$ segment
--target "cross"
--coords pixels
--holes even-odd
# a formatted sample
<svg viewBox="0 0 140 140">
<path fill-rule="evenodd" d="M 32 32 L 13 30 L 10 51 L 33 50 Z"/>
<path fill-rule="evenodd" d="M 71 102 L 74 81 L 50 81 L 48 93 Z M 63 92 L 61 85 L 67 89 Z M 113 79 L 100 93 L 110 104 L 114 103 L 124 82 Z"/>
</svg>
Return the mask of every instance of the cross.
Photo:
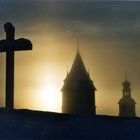
<svg viewBox="0 0 140 140">
<path fill-rule="evenodd" d="M 6 33 L 6 39 L 4 40 L 0 40 L 0 52 L 6 52 L 6 99 L 5 97 L 6 101 L 6 106 L 5 104 L 6 109 L 13 109 L 14 107 L 14 51 L 31 50 L 32 50 L 32 45 L 30 41 L 30 40 L 22 38 L 18 39 L 15 39 L 15 28 L 11 23 L 8 23 L 4 24 L 4 29 Z"/>
</svg>

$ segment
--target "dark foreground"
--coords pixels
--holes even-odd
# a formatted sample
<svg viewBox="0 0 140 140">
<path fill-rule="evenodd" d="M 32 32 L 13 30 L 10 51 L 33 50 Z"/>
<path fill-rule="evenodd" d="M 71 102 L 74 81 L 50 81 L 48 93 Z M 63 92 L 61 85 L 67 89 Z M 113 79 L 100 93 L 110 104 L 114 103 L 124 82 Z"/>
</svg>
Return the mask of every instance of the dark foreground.
<svg viewBox="0 0 140 140">
<path fill-rule="evenodd" d="M 9 112 L 2 109 L 0 111 L 0 140 L 45 140 L 51 140 L 49 139 L 56 140 L 54 139 L 60 140 L 58 139 L 65 140 L 91 140 L 89 139 L 96 140 L 118 140 L 122 139 L 127 140 L 140 140 L 140 118 L 121 118 L 117 117 L 101 116 L 74 116 L 70 115 L 53 113 L 45 112 L 34 111 L 24 110 L 17 110 L 11 111 Z"/>
</svg>

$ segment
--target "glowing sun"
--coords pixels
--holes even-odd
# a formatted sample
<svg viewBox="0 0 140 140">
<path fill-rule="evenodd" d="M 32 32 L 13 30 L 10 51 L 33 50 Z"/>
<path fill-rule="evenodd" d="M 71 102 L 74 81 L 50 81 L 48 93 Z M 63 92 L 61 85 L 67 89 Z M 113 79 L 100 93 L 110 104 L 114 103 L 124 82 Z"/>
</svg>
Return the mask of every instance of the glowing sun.
<svg viewBox="0 0 140 140">
<path fill-rule="evenodd" d="M 55 86 L 51 85 L 46 85 L 48 86 L 42 87 L 40 88 L 39 93 L 38 99 L 40 103 L 41 107 L 42 105 L 43 110 L 51 111 L 60 112 L 61 112 L 61 106 L 60 108 L 61 104 L 60 91 L 58 90 L 57 89 Z"/>
</svg>

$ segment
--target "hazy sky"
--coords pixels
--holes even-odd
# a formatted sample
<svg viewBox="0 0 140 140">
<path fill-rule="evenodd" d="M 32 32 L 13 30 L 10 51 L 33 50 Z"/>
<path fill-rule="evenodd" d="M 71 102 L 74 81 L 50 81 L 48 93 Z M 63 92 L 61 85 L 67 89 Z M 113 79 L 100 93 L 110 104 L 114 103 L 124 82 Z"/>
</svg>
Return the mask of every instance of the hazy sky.
<svg viewBox="0 0 140 140">
<path fill-rule="evenodd" d="M 33 51 L 21 52 L 16 52 L 15 79 L 15 108 L 27 108 L 54 111 L 61 111 L 61 93 L 60 91 L 63 84 L 63 81 L 66 75 L 66 67 L 70 69 L 74 58 L 75 57 L 77 44 L 75 39 L 79 38 L 80 44 L 80 52 L 87 69 L 89 69 L 91 77 L 97 89 L 96 98 L 97 114 L 105 114 L 118 115 L 118 102 L 122 95 L 122 84 L 126 70 L 128 73 L 128 78 L 132 84 L 132 95 L 136 101 L 136 107 L 137 115 L 140 116 L 140 57 L 140 2 L 110 2 L 76 1 L 72 1 L 42 0 L 0 0 L 0 37 L 2 40 L 5 36 L 3 26 L 4 23 L 8 21 L 12 22 L 16 28 L 16 38 L 23 37 L 30 39 L 33 44 Z M 0 105 L 4 106 L 4 88 L 5 66 L 5 55 L 4 53 L 0 55 L 1 76 L 0 74 Z"/>
</svg>

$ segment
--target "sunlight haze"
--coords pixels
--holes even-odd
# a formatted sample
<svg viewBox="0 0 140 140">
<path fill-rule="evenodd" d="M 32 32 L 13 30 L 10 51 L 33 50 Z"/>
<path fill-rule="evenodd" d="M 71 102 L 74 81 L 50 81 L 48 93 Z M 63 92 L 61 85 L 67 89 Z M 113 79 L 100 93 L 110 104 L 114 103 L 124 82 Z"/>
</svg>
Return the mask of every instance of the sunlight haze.
<svg viewBox="0 0 140 140">
<path fill-rule="evenodd" d="M 2 40 L 5 36 L 3 25 L 7 21 L 12 22 L 16 29 L 16 38 L 27 38 L 31 40 L 33 45 L 33 51 L 16 52 L 15 63 L 15 108 L 24 108 L 37 110 L 61 112 L 61 107 L 62 95 L 61 91 L 68 67 L 68 72 L 72 65 L 77 49 L 77 37 L 79 40 L 79 49 L 84 63 L 97 89 L 96 94 L 96 98 L 97 114 L 114 115 L 118 115 L 118 102 L 122 95 L 122 83 L 124 80 L 126 70 L 128 73 L 128 80 L 131 82 L 132 96 L 136 101 L 136 110 L 138 117 L 140 114 L 140 62 L 140 38 L 140 2 L 94 2 L 90 1 L 86 2 L 76 1 L 78 2 L 71 1 L 67 2 L 45 1 L 36 1 L 31 0 L 27 1 L 20 0 L 4 1 L 0 0 L 0 5 L 4 5 L 0 10 L 0 15 L 1 19 L 0 24 L 0 37 Z M 5 65 L 5 52 L 0 55 L 1 76 L 0 74 L 0 105 L 4 107 Z"/>
</svg>

